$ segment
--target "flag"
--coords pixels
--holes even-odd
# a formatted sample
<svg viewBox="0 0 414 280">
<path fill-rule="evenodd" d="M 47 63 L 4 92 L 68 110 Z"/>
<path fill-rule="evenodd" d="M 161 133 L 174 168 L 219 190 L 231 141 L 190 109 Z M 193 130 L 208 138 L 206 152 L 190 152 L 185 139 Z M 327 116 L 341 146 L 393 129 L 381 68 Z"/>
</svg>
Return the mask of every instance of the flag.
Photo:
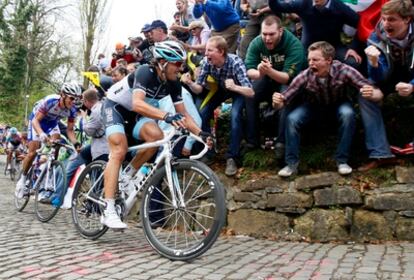
<svg viewBox="0 0 414 280">
<path fill-rule="evenodd" d="M 381 9 L 382 5 L 386 3 L 388 0 L 342 0 L 344 3 L 360 15 L 360 19 L 358 25 L 356 33 L 360 41 L 366 42 L 371 33 L 379 21 L 381 16 Z M 349 32 L 344 30 L 346 34 Z"/>
<path fill-rule="evenodd" d="M 84 76 L 96 86 L 99 87 L 101 87 L 100 82 L 99 73 L 97 72 L 82 72 L 83 77 Z"/>
</svg>

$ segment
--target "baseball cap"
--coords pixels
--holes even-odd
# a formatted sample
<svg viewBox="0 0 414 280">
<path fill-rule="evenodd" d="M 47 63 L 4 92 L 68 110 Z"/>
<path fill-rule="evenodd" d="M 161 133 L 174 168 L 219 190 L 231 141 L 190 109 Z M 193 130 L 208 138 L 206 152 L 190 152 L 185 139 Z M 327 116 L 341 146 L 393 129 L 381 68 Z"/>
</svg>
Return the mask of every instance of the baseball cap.
<svg viewBox="0 0 414 280">
<path fill-rule="evenodd" d="M 129 37 L 128 40 L 136 42 L 138 42 L 142 40 L 142 38 L 138 36 L 134 37 Z"/>
<path fill-rule="evenodd" d="M 167 30 L 167 26 L 163 21 L 159 20 L 154 20 L 151 24 L 150 30 L 152 30 L 156 28 L 161 28 L 165 30 Z"/>
<path fill-rule="evenodd" d="M 151 24 L 145 24 L 141 30 L 141 32 L 149 32 L 151 29 Z"/>
</svg>

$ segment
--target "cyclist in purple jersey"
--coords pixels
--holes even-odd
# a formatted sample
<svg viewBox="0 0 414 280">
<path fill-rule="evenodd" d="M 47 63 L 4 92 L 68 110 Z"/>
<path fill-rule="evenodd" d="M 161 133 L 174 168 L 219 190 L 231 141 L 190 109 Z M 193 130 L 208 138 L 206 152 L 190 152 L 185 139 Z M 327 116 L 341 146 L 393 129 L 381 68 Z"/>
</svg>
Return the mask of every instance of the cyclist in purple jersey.
<svg viewBox="0 0 414 280">
<path fill-rule="evenodd" d="M 60 95 L 51 95 L 44 98 L 36 104 L 29 118 L 28 132 L 29 150 L 27 155 L 23 162 L 23 170 L 22 175 L 17 183 L 15 194 L 18 198 L 22 198 L 24 194 L 24 186 L 27 173 L 36 155 L 36 150 L 40 148 L 40 142 L 47 142 L 51 139 L 56 140 L 60 138 L 60 131 L 58 125 L 59 120 L 67 118 L 67 134 L 70 141 L 74 144 L 77 149 L 81 146 L 77 141 L 74 130 L 74 125 L 76 114 L 75 104 L 81 99 L 82 95 L 81 87 L 75 83 L 64 83 L 60 91 Z"/>
</svg>

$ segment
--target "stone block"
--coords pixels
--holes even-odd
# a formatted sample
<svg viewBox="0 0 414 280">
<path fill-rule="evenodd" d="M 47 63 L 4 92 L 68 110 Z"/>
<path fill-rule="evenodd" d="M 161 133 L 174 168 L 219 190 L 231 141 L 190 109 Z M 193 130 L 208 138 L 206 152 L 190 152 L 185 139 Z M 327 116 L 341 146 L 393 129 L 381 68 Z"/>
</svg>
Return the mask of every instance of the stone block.
<svg viewBox="0 0 414 280">
<path fill-rule="evenodd" d="M 351 237 L 359 242 L 377 240 L 392 240 L 393 236 L 391 227 L 387 222 L 384 216 L 378 213 L 362 210 L 355 210 L 353 217 L 353 223 L 351 227 Z"/>
<path fill-rule="evenodd" d="M 313 200 L 312 196 L 304 193 L 298 192 L 293 193 L 272 194 L 268 194 L 267 207 L 270 208 L 308 208 L 312 207 L 313 201 Z"/>
<path fill-rule="evenodd" d="M 310 238 L 311 240 L 324 242 L 328 241 L 339 240 L 349 240 L 349 235 L 348 230 L 349 225 L 347 222 L 344 211 L 339 210 L 312 209 L 302 216 L 294 220 L 294 232 L 295 232 L 306 238 Z"/>
<path fill-rule="evenodd" d="M 295 181 L 296 185 L 296 189 L 300 190 L 307 189 L 322 188 L 320 187 L 330 186 L 334 184 L 341 179 L 341 177 L 338 173 L 334 172 L 323 172 L 325 173 L 314 174 L 297 178 Z"/>
<path fill-rule="evenodd" d="M 236 201 L 243 202 L 248 201 L 252 202 L 256 202 L 262 199 L 261 198 L 261 197 L 250 192 L 234 192 L 233 197 L 234 200 Z"/>
<path fill-rule="evenodd" d="M 410 210 L 414 210 L 414 188 L 412 193 L 381 193 L 370 195 L 365 196 L 365 205 L 367 209 L 384 210 L 392 210 L 397 211 Z"/>
<path fill-rule="evenodd" d="M 360 192 L 351 187 L 347 186 L 335 186 L 335 187 L 316 190 L 313 193 L 315 206 L 322 206 L 341 205 L 362 204 L 362 200 Z"/>
<path fill-rule="evenodd" d="M 399 240 L 414 241 L 414 219 L 406 218 L 402 217 L 398 217 L 396 221 L 396 228 L 395 230 L 396 234 L 396 238 Z"/>
<path fill-rule="evenodd" d="M 398 183 L 414 183 L 414 167 L 408 167 L 396 166 L 395 170 L 396 172 L 396 178 Z"/>
<path fill-rule="evenodd" d="M 289 218 L 284 215 L 273 212 L 257 210 L 247 209 L 241 209 L 236 211 L 229 213 L 228 218 L 228 227 L 234 230 L 238 234 L 244 234 L 256 237 L 260 237 L 281 236 L 285 235 L 289 230 Z"/>
<path fill-rule="evenodd" d="M 266 178 L 256 179 L 250 180 L 246 182 L 241 186 L 238 187 L 242 191 L 251 191 L 264 190 L 268 189 L 272 192 L 283 192 L 283 191 L 288 189 L 290 183 L 282 179 L 278 176 L 270 176 Z"/>
</svg>

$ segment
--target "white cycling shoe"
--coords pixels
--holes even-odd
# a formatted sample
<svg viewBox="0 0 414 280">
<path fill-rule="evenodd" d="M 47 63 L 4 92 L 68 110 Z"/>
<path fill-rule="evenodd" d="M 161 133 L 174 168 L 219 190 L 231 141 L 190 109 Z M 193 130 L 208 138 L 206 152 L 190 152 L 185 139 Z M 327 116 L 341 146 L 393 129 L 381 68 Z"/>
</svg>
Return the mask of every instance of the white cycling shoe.
<svg viewBox="0 0 414 280">
<path fill-rule="evenodd" d="M 105 209 L 103 214 L 101 217 L 101 223 L 110 228 L 115 229 L 124 229 L 128 227 L 124 222 L 123 223 L 117 213 L 113 211 L 109 211 Z"/>
<path fill-rule="evenodd" d="M 17 183 L 16 184 L 15 192 L 15 196 L 19 199 L 23 198 L 24 194 L 25 183 L 25 179 L 24 176 L 21 176 L 21 177 Z"/>
</svg>

